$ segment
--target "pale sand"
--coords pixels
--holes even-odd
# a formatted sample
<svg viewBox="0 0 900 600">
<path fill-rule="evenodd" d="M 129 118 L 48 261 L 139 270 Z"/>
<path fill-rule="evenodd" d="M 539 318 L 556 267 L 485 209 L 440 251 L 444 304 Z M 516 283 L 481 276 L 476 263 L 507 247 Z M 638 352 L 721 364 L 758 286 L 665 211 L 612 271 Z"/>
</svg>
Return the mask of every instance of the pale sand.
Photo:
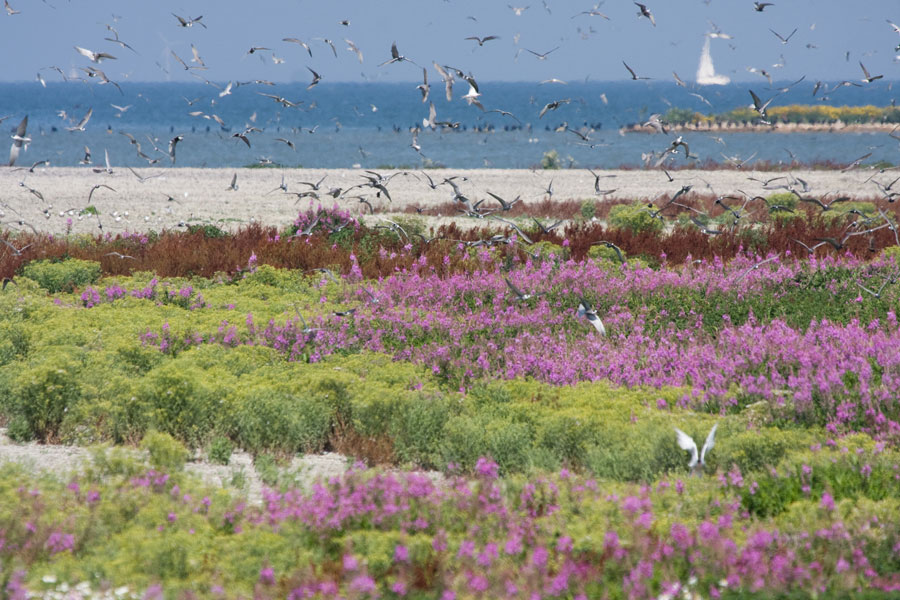
<svg viewBox="0 0 900 600">
<path fill-rule="evenodd" d="M 310 189 L 299 181 L 315 182 L 324 177 L 323 190 L 334 187 L 349 188 L 364 181 L 362 169 L 249 169 L 149 168 L 135 170 L 143 177 L 160 175 L 142 182 L 126 168 L 115 168 L 113 175 L 93 173 L 89 168 L 37 168 L 33 174 L 21 169 L 0 168 L 0 221 L 6 229 L 28 229 L 18 222 L 23 221 L 40 231 L 56 234 L 66 233 L 68 218 L 72 220 L 71 233 L 99 233 L 97 217 L 77 217 L 77 212 L 86 206 L 91 188 L 101 183 L 115 189 L 97 188 L 90 202 L 100 213 L 103 233 L 173 229 L 189 224 L 214 224 L 230 230 L 254 221 L 284 228 L 311 202 L 282 192 L 279 188 L 283 177 L 290 193 Z M 525 202 L 539 202 L 552 179 L 555 200 L 581 200 L 601 198 L 594 194 L 594 177 L 585 169 L 545 171 L 488 169 L 470 170 L 440 169 L 426 172 L 436 183 L 449 176 L 466 177 L 467 181 L 458 180 L 461 191 L 475 202 L 485 197 L 485 206 L 498 206 L 486 193 L 490 191 L 510 201 L 519 194 Z M 711 171 L 671 171 L 675 181 L 670 183 L 662 171 L 601 171 L 600 190 L 616 190 L 602 198 L 652 199 L 663 193 L 673 194 L 684 185 L 693 185 L 694 192 L 724 195 L 743 191 L 749 194 L 767 196 L 780 190 L 767 189 L 749 177 L 766 180 L 786 173 L 729 170 Z M 393 201 L 377 197 L 371 188 L 355 188 L 348 196 L 364 195 L 369 198 L 378 214 L 401 212 L 409 205 L 432 206 L 452 199 L 449 185 L 430 190 L 421 171 L 411 175 L 393 177 L 387 186 Z M 793 175 L 807 181 L 813 195 L 836 193 L 858 197 L 872 197 L 879 193 L 873 182 L 864 183 L 873 173 L 857 169 L 846 173 L 838 171 L 793 171 Z M 365 205 L 350 197 L 336 200 L 323 195 L 321 205 L 331 207 L 335 202 L 356 216 L 369 212 Z M 228 190 L 233 173 L 238 172 L 238 191 Z M 436 225 L 458 215 L 448 214 L 444 219 L 430 218 L 428 223 Z M 43 201 L 28 191 L 21 183 L 42 193 Z M 458 221 L 479 224 L 480 220 L 463 218 Z"/>
<path fill-rule="evenodd" d="M 30 470 L 36 469 L 66 480 L 81 473 L 91 459 L 91 451 L 85 447 L 56 445 L 42 445 L 34 443 L 16 444 L 9 439 L 4 428 L 0 428 L 0 468 L 6 463 L 19 464 Z M 260 503 L 265 486 L 254 466 L 252 456 L 245 452 L 234 451 L 228 465 L 212 463 L 204 455 L 197 453 L 185 466 L 186 472 L 197 477 L 206 485 L 231 488 L 243 495 L 252 503 Z M 306 490 L 316 481 L 327 480 L 344 474 L 352 464 L 352 459 L 335 453 L 296 455 L 287 466 L 280 467 L 280 471 Z M 443 481 L 443 475 L 435 471 L 420 471 L 436 483 Z M 126 447 L 126 451 L 138 458 L 142 455 L 137 449 Z"/>
</svg>

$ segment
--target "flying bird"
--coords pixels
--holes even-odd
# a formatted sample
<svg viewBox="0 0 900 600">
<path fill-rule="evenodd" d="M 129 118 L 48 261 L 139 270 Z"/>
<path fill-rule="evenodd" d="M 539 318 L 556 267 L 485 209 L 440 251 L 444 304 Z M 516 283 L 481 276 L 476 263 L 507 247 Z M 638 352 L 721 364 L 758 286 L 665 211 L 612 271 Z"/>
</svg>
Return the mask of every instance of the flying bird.
<svg viewBox="0 0 900 600">
<path fill-rule="evenodd" d="M 525 50 L 530 53 L 537 57 L 538 60 L 545 60 L 549 54 L 559 49 L 558 46 L 548 51 L 543 53 L 539 53 L 526 48 Z"/>
<path fill-rule="evenodd" d="M 347 50 L 355 53 L 361 65 L 363 62 L 363 54 L 354 42 L 348 39 L 343 39 L 348 45 Z"/>
<path fill-rule="evenodd" d="M 21 151 L 27 151 L 29 143 L 33 140 L 25 135 L 26 133 L 28 121 L 28 116 L 26 115 L 17 127 L 14 135 L 12 136 L 13 142 L 11 146 L 8 165 L 13 167 Z"/>
<path fill-rule="evenodd" d="M 577 313 L 578 317 L 586 317 L 590 323 L 601 336 L 606 336 L 607 334 L 606 330 L 596 311 L 590 303 L 589 301 L 582 297 L 580 301 Z"/>
<path fill-rule="evenodd" d="M 168 153 L 170 157 L 172 165 L 176 160 L 176 145 L 185 138 L 181 135 L 177 135 L 170 140 L 168 147 Z"/>
<path fill-rule="evenodd" d="M 863 72 L 865 77 L 862 81 L 867 82 L 865 83 L 870 83 L 879 79 L 883 78 L 883 75 L 878 75 L 872 76 L 860 60 L 859 64 Z"/>
<path fill-rule="evenodd" d="M 622 62 L 626 69 L 627 69 L 631 76 L 632 80 L 648 80 L 651 78 L 647 77 L 640 77 L 636 75 L 632 68 L 627 65 L 628 64 L 623 61 Z"/>
<path fill-rule="evenodd" d="M 318 84 L 322 79 L 320 75 L 314 70 L 307 66 L 307 69 L 312 73 L 313 77 L 312 82 L 308 85 L 306 89 L 309 90 Z"/>
<path fill-rule="evenodd" d="M 755 0 L 754 5 L 754 10 L 757 12 L 763 12 L 766 7 L 770 6 L 774 6 L 774 4 L 773 3 L 763 2 L 756 2 Z"/>
<path fill-rule="evenodd" d="M 419 66 L 413 61 L 400 54 L 397 47 L 396 42 L 392 42 L 391 53 L 392 58 L 380 64 L 379 67 L 394 63 L 395 62 L 401 62 L 406 61 Z"/>
<path fill-rule="evenodd" d="M 614 251 L 617 257 L 621 264 L 626 264 L 626 260 L 622 251 L 617 245 L 612 242 L 608 241 L 600 240 L 602 241 L 595 242 L 591 244 L 592 246 L 597 245 L 602 245 Z"/>
<path fill-rule="evenodd" d="M 283 143 L 285 144 L 293 150 L 296 151 L 295 144 L 291 141 L 287 139 L 279 137 L 280 138 L 275 138 L 274 141 L 278 141 Z"/>
<path fill-rule="evenodd" d="M 505 277 L 504 279 L 511 292 L 516 296 L 515 301 L 524 301 L 542 294 L 537 294 L 525 293 L 515 286 L 509 279 Z"/>
<path fill-rule="evenodd" d="M 516 204 L 521 201 L 521 198 L 517 196 L 514 200 L 510 201 L 505 200 L 496 194 L 489 191 L 485 192 L 492 197 L 500 203 L 502 211 L 508 211 Z"/>
<path fill-rule="evenodd" d="M 195 24 L 198 24 L 206 29 L 207 27 L 202 21 L 201 23 L 202 15 L 195 18 L 188 18 L 186 19 L 174 13 L 170 13 L 179 21 L 179 25 L 186 28 L 191 27 Z"/>
<path fill-rule="evenodd" d="M 90 107 L 87 112 L 77 125 L 70 127 L 64 128 L 68 131 L 85 131 L 85 128 L 92 115 L 93 110 Z"/>
<path fill-rule="evenodd" d="M 797 27 L 786 37 L 784 37 L 775 31 L 770 28 L 770 30 L 783 44 L 787 44 L 793 35 L 797 32 Z"/>
<path fill-rule="evenodd" d="M 481 38 L 474 36 L 466 37 L 465 40 L 472 40 L 476 41 L 479 47 L 483 46 L 486 41 L 501 39 L 498 37 L 500 36 L 491 35 Z"/>
<path fill-rule="evenodd" d="M 698 447 L 692 438 L 681 430 L 675 427 L 677 442 L 680 448 L 691 452 L 691 459 L 688 465 L 692 472 L 692 475 L 700 475 L 705 464 L 705 457 L 707 453 L 713 449 L 715 441 L 715 434 L 719 423 L 715 423 L 711 429 L 702 448 L 698 454 Z"/>
<path fill-rule="evenodd" d="M 90 60 L 95 63 L 99 63 L 106 59 L 111 59 L 115 61 L 116 57 L 107 53 L 103 52 L 95 52 L 85 48 L 74 46 L 77 52 Z"/>
<path fill-rule="evenodd" d="M 430 86 L 428 80 L 427 69 L 422 68 L 423 74 L 423 82 L 415 87 L 421 92 L 422 96 L 422 101 L 423 103 L 427 102 L 429 96 L 430 90 Z"/>
<path fill-rule="evenodd" d="M 639 9 L 638 16 L 648 18 L 652 25 L 655 27 L 656 25 L 654 17 L 646 5 L 642 4 L 643 3 L 633 2 Z"/>
<path fill-rule="evenodd" d="M 283 38 L 282 41 L 284 41 L 298 44 L 299 45 L 306 49 L 311 59 L 312 58 L 312 54 L 310 46 L 307 43 L 300 39 L 291 37 L 292 38 Z"/>
<path fill-rule="evenodd" d="M 553 101 L 545 105 L 542 109 L 539 114 L 539 119 L 543 117 L 548 111 L 555 110 L 564 104 L 569 104 L 571 101 L 571 99 L 560 99 L 562 100 Z"/>
<path fill-rule="evenodd" d="M 762 122 L 768 124 L 766 112 L 766 109 L 769 105 L 775 98 L 779 94 L 777 94 L 764 103 L 761 100 L 752 90 L 748 90 L 753 100 L 753 104 L 752 108 L 760 115 Z"/>
</svg>

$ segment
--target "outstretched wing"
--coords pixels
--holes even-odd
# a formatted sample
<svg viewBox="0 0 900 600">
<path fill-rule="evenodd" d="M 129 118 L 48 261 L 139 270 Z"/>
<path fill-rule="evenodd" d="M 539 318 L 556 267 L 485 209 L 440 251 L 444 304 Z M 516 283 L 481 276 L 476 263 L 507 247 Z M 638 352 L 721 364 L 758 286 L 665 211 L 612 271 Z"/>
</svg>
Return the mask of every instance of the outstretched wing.
<svg viewBox="0 0 900 600">
<path fill-rule="evenodd" d="M 507 285 L 510 289 L 517 297 L 522 298 L 523 294 L 508 278 L 504 278 L 505 281 Z"/>
<path fill-rule="evenodd" d="M 707 452 L 712 450 L 714 446 L 715 440 L 715 436 L 718 424 L 719 423 L 714 424 L 709 433 L 703 446 L 700 456 L 700 460 L 701 464 L 705 464 L 705 456 Z M 696 451 L 696 445 L 695 447 L 695 453 Z"/>
<path fill-rule="evenodd" d="M 681 449 L 691 451 L 691 460 L 688 465 L 691 469 L 698 463 L 698 449 L 695 442 L 691 437 L 676 427 L 675 429 L 677 436 L 677 443 Z"/>
</svg>

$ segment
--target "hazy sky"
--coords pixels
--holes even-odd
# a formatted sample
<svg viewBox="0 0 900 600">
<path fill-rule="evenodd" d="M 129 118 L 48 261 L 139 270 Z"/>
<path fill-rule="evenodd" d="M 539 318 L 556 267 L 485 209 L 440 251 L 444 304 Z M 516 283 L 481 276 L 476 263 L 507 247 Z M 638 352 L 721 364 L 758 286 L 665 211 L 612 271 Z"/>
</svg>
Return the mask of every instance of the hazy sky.
<svg viewBox="0 0 900 600">
<path fill-rule="evenodd" d="M 412 81 L 421 78 L 421 71 L 408 63 L 377 66 L 390 58 L 391 41 L 397 41 L 400 53 L 429 68 L 431 81 L 437 80 L 432 61 L 470 71 L 478 81 L 538 81 L 554 77 L 566 80 L 618 80 L 628 78 L 623 59 L 640 75 L 671 81 L 673 69 L 685 80 L 694 80 L 705 33 L 718 29 L 733 39 L 712 39 L 712 55 L 717 71 L 741 82 L 762 80 L 747 68 L 766 69 L 776 80 L 812 79 L 857 81 L 863 76 L 858 61 L 886 79 L 900 79 L 899 36 L 885 20 L 900 23 L 900 0 L 777 0 L 762 13 L 754 11 L 752 0 L 646 0 L 657 26 L 638 16 L 632 1 L 608 0 L 597 9 L 610 18 L 576 14 L 593 9 L 595 3 L 567 0 L 518 0 L 517 7 L 530 6 L 518 17 L 505 1 L 483 0 L 254 0 L 144 1 L 124 0 L 8 0 L 17 15 L 0 14 L 0 34 L 6 59 L 0 73 L 2 81 L 33 81 L 39 71 L 48 82 L 61 79 L 58 74 L 45 68 L 54 64 L 69 74 L 85 75 L 75 69 L 93 64 L 74 50 L 75 45 L 117 56 L 97 66 L 115 81 L 195 81 L 191 73 L 216 81 L 262 79 L 277 81 L 311 81 L 307 66 L 319 72 L 324 81 Z M 172 50 L 187 62 L 192 56 L 192 43 L 209 69 L 188 72 L 170 55 Z M 185 17 L 202 17 L 203 26 L 180 27 L 172 12 Z M 108 23 L 136 53 L 103 39 L 113 36 Z M 300 46 L 282 41 L 286 37 L 298 37 L 311 45 L 312 58 Z M 363 65 L 347 47 L 344 38 L 354 41 L 364 54 Z M 500 36 L 480 47 L 465 36 Z M 523 49 L 541 53 L 559 47 L 542 61 Z M 797 30 L 785 45 L 769 29 L 785 37 Z M 337 57 L 321 38 L 334 40 Z M 272 49 L 247 54 L 252 45 Z"/>
</svg>

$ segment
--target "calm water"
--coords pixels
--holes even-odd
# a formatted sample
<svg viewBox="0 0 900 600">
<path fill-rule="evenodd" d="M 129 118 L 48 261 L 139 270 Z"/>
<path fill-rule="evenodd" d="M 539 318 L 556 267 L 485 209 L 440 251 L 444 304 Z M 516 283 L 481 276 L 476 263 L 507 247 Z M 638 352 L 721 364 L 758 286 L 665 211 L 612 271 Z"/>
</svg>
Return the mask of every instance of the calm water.
<svg viewBox="0 0 900 600">
<path fill-rule="evenodd" d="M 56 166 L 78 166 L 85 145 L 90 147 L 95 162 L 101 162 L 106 149 L 114 166 L 147 166 L 121 131 L 129 132 L 141 142 L 143 153 L 161 158 L 159 166 L 169 166 L 168 157 L 155 152 L 148 136 L 164 151 L 174 134 L 185 136 L 177 149 L 177 166 L 237 167 L 268 159 L 285 165 L 323 168 L 394 165 L 422 166 L 425 160 L 412 149 L 409 129 L 429 114 L 414 84 L 356 83 L 323 83 L 307 92 L 305 84 L 241 85 L 222 98 L 217 88 L 201 83 L 122 83 L 123 95 L 113 87 L 70 83 L 48 83 L 46 89 L 36 82 L 0 85 L 0 116 L 12 115 L 1 126 L 9 132 L 26 113 L 29 117 L 29 135 L 35 140 L 18 164 L 48 159 Z M 516 115 L 522 123 L 497 113 L 484 113 L 459 98 L 467 86 L 456 83 L 453 102 L 447 102 L 440 81 L 431 84 L 438 120 L 461 123 L 459 131 L 423 131 L 417 140 L 432 163 L 454 168 L 527 168 L 539 163 L 544 152 L 555 148 L 563 159 L 578 166 L 612 167 L 641 165 L 641 153 L 665 148 L 673 136 L 635 134 L 619 136 L 618 128 L 674 106 L 706 112 L 721 112 L 750 104 L 749 87 L 765 100 L 771 95 L 762 82 L 755 85 L 734 84 L 689 90 L 664 82 L 586 82 L 563 85 L 520 83 L 480 83 L 484 108 L 501 108 Z M 870 134 L 796 134 L 746 133 L 720 134 L 721 141 L 702 133 L 685 134 L 693 155 L 722 162 L 724 155 L 761 160 L 790 162 L 789 150 L 802 162 L 825 160 L 847 162 L 872 151 L 871 159 L 899 163 L 898 143 L 883 132 Z M 892 83 L 880 81 L 863 88 L 847 87 L 837 90 L 827 102 L 833 105 L 889 105 L 893 98 Z M 812 96 L 813 82 L 802 82 L 772 105 L 820 102 Z M 571 133 L 557 133 L 552 130 L 565 121 L 573 130 L 588 124 L 596 129 L 588 145 Z M 251 148 L 230 135 L 252 124 L 265 131 L 250 134 Z M 300 108 L 285 108 L 259 93 L 275 94 L 293 101 L 303 100 Z M 540 108 L 548 102 L 568 98 L 573 101 L 538 119 Z M 85 114 L 92 107 L 93 116 L 84 132 L 65 131 Z M 223 128 L 211 120 L 189 116 L 191 110 L 218 115 L 227 125 Z M 704 95 L 713 109 L 689 94 L 694 90 Z M 293 141 L 297 151 L 274 139 L 279 136 Z M 121 113 L 112 104 L 130 108 Z M 680 153 L 676 164 L 686 164 Z M 64 110 L 69 120 L 58 115 Z"/>
</svg>

